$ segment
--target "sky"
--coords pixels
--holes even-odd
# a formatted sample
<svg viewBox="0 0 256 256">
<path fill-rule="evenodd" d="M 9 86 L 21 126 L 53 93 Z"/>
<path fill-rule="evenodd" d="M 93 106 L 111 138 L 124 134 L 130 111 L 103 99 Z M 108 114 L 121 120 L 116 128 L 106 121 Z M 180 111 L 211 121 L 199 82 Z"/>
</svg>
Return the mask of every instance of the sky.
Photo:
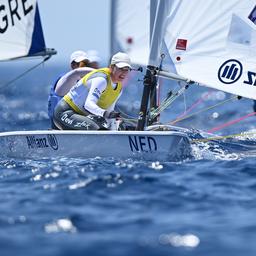
<svg viewBox="0 0 256 256">
<path fill-rule="evenodd" d="M 68 61 L 71 53 L 76 50 L 84 50 L 84 51 L 93 49 L 98 51 L 101 58 L 105 61 L 107 61 L 109 57 L 110 42 L 109 35 L 110 30 L 109 26 L 110 22 L 110 0 L 74 0 L 70 1 L 66 0 L 38 0 L 38 3 L 41 19 L 46 45 L 49 48 L 53 48 L 59 52 L 48 61 L 53 62 L 63 62 Z"/>
</svg>

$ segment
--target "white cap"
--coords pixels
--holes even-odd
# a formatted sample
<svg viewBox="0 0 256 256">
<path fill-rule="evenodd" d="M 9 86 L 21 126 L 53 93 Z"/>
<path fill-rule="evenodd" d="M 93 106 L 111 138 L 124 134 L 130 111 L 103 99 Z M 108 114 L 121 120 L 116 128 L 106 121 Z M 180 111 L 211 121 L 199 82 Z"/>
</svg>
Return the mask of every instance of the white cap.
<svg viewBox="0 0 256 256">
<path fill-rule="evenodd" d="M 131 61 L 129 57 L 126 53 L 119 52 L 114 55 L 113 56 L 111 60 L 111 64 L 115 64 L 118 68 L 128 67 L 131 68 Z"/>
<path fill-rule="evenodd" d="M 87 55 L 84 51 L 79 50 L 74 52 L 73 52 L 70 57 L 70 63 L 72 63 L 74 61 L 78 63 L 84 60 L 89 60 L 89 59 Z"/>
<path fill-rule="evenodd" d="M 99 62 L 101 61 L 101 57 L 100 59 L 98 52 L 95 50 L 89 50 L 88 52 L 87 50 L 88 57 L 90 62 Z"/>
</svg>

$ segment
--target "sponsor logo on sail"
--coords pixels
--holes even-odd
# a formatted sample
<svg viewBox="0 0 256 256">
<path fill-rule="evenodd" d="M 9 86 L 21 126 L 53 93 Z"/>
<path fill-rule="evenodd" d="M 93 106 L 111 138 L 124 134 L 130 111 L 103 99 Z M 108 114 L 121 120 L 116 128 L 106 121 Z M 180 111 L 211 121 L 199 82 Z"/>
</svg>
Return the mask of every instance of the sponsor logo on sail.
<svg viewBox="0 0 256 256">
<path fill-rule="evenodd" d="M 187 48 L 187 40 L 185 39 L 177 39 L 176 48 L 176 49 L 181 50 L 186 50 Z"/>
<path fill-rule="evenodd" d="M 243 67 L 241 63 L 237 60 L 233 59 L 231 59 L 224 62 L 219 69 L 218 73 L 218 77 L 221 82 L 225 84 L 230 84 L 234 83 L 239 80 L 241 76 L 243 71 Z"/>
</svg>

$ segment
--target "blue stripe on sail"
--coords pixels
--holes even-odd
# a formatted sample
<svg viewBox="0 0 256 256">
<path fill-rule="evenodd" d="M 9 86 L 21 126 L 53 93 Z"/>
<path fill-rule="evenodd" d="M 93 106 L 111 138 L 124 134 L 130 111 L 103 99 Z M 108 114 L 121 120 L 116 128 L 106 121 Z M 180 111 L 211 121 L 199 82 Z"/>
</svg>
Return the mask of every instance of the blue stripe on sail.
<svg viewBox="0 0 256 256">
<path fill-rule="evenodd" d="M 255 25 L 256 23 L 256 7 L 255 5 L 254 9 L 253 9 L 248 17 Z"/>
<path fill-rule="evenodd" d="M 46 48 L 44 39 L 42 27 L 40 17 L 38 6 L 36 3 L 36 9 L 34 23 L 34 28 L 32 37 L 32 41 L 30 49 L 28 55 L 32 55 L 42 51 L 45 51 L 45 47 Z"/>
</svg>

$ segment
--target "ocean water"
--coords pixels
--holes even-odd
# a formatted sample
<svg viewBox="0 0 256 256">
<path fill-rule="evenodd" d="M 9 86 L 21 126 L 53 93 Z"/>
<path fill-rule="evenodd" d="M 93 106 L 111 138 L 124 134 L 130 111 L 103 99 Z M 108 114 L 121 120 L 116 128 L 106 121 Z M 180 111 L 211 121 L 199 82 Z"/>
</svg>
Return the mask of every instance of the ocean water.
<svg viewBox="0 0 256 256">
<path fill-rule="evenodd" d="M 250 136 L 242 136 L 238 139 L 229 139 L 222 141 L 199 142 L 193 145 L 193 157 L 180 161 L 148 161 L 129 159 L 102 158 L 76 159 L 64 158 L 36 160 L 28 159 L 0 158 L 0 255 L 31 255 L 35 256 L 52 255 L 191 255 L 201 256 L 210 255 L 254 256 L 256 252 L 256 223 L 255 219 L 256 209 L 256 179 L 255 158 L 256 154 L 255 117 L 253 116 L 219 130 L 216 134 L 223 135 L 237 134 L 246 131 L 250 132 Z M 59 73 L 63 72 L 65 66 L 53 66 L 46 64 L 18 81 L 7 86 L 3 85 L 25 68 L 22 63 L 14 69 L 7 66 L 1 67 L 0 112 L 0 131 L 48 129 L 49 125 L 47 117 L 47 96 L 50 84 Z M 190 117 L 176 124 L 203 132 L 241 117 L 252 112 L 252 100 L 232 100 L 227 104 Z M 184 96 L 180 98 L 162 117 L 165 122 L 173 120 L 204 95 L 209 93 L 208 89 L 192 86 Z M 132 84 L 127 85 L 120 107 L 132 116 L 138 107 L 139 100 L 136 96 L 141 95 L 142 87 L 141 78 L 135 78 Z M 195 107 L 193 113 L 232 97 L 212 90 L 208 97 Z M 164 89 L 163 98 L 168 90 Z"/>
</svg>

